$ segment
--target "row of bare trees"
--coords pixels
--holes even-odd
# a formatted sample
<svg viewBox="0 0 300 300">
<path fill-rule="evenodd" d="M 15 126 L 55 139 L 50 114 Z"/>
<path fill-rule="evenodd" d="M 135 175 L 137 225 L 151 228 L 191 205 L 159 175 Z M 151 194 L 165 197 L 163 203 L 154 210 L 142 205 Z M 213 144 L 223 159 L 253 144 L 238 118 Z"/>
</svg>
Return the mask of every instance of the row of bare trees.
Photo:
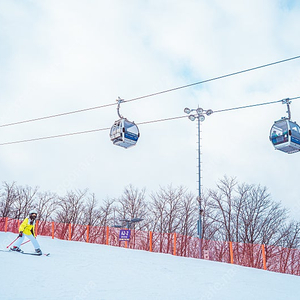
<svg viewBox="0 0 300 300">
<path fill-rule="evenodd" d="M 300 248 L 300 223 L 290 219 L 288 210 L 282 207 L 281 203 L 273 201 L 266 188 L 259 185 L 239 184 L 235 178 L 229 178 L 225 176 L 217 185 L 216 190 L 210 190 L 207 197 L 204 197 L 203 202 L 204 213 L 203 220 L 203 237 L 207 239 L 223 240 L 244 243 L 273 245 L 291 248 Z"/>
<path fill-rule="evenodd" d="M 118 199 L 107 199 L 99 202 L 94 194 L 84 191 L 71 191 L 62 197 L 50 192 L 40 192 L 38 188 L 23 187 L 13 183 L 9 184 L 4 182 L 0 191 L 0 217 L 7 217 L 21 219 L 26 217 L 29 211 L 33 208 L 38 209 L 39 219 L 63 223 L 82 224 L 94 226 L 113 226 L 123 224 L 120 220 L 140 218 L 144 220 L 134 225 L 136 229 L 165 233 L 176 233 L 188 236 L 197 236 L 197 222 L 199 211 L 199 204 L 196 197 L 184 187 L 162 187 L 156 192 L 152 192 L 147 198 L 145 189 L 138 189 L 131 185 L 125 188 L 123 193 Z M 202 235 L 204 239 L 229 241 L 246 243 L 276 245 L 291 248 L 300 248 L 300 222 L 290 220 L 288 212 L 281 204 L 273 201 L 266 188 L 258 185 L 239 184 L 235 178 L 229 178 L 225 176 L 217 185 L 216 189 L 208 190 L 201 200 L 201 206 L 203 210 L 202 223 Z"/>
</svg>

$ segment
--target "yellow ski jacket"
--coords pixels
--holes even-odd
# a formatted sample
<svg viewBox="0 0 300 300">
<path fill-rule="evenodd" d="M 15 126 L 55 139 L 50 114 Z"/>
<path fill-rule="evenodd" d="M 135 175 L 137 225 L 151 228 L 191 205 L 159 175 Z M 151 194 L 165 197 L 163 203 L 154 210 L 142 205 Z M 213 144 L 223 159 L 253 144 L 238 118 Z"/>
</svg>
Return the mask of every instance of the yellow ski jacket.
<svg viewBox="0 0 300 300">
<path fill-rule="evenodd" d="M 19 228 L 19 232 L 23 232 L 24 234 L 29 235 L 33 234 L 34 237 L 35 235 L 35 222 L 34 220 L 32 225 L 31 225 L 29 220 L 27 217 L 22 223 Z"/>
</svg>

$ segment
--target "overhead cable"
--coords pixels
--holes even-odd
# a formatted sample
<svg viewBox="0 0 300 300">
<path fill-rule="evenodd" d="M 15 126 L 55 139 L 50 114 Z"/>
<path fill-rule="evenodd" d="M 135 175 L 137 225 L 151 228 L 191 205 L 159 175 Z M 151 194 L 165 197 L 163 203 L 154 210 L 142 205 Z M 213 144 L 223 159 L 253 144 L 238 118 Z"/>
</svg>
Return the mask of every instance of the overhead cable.
<svg viewBox="0 0 300 300">
<path fill-rule="evenodd" d="M 21 124 L 26 123 L 43 120 L 52 118 L 57 117 L 73 114 L 87 111 L 92 110 L 98 109 L 115 105 L 115 103 L 111 104 L 108 104 L 94 107 L 77 110 L 68 112 L 62 113 L 46 116 L 30 119 L 16 122 L 5 124 L 0 125 L 0 127 L 4 127 Z"/>
<path fill-rule="evenodd" d="M 151 97 L 170 92 L 190 87 L 217 80 L 225 78 L 252 71 L 260 69 L 282 63 L 286 62 L 300 58 L 300 56 L 293 57 L 278 61 L 246 69 L 232 73 L 227 74 L 216 77 L 201 81 L 190 84 L 177 87 L 150 94 L 130 99 L 126 100 L 123 100 L 123 102 L 130 102 L 140 100 L 146 98 Z M 64 116 L 72 114 L 84 112 L 102 108 L 116 105 L 118 103 L 112 103 L 110 104 L 102 105 L 68 112 L 55 114 L 47 116 L 40 117 L 26 120 L 14 122 L 0 125 L 0 128 L 32 122 L 37 121 L 58 117 Z"/>
<path fill-rule="evenodd" d="M 57 135 L 54 135 L 45 137 L 41 137 L 29 139 L 22 140 L 9 142 L 0 143 L 0 146 L 13 144 L 29 142 L 43 140 L 55 138 L 70 136 L 75 135 L 90 133 L 95 132 L 102 131 L 110 129 L 111 128 L 102 128 L 98 129 L 88 130 L 85 131 L 69 133 Z"/>
<path fill-rule="evenodd" d="M 225 109 L 217 110 L 212 111 L 215 113 L 228 111 L 240 109 L 249 108 L 253 107 L 266 105 L 281 102 L 286 99 L 280 99 L 282 100 L 278 100 L 269 102 L 261 103 L 250 105 L 237 107 Z M 300 97 L 296 97 L 292 98 L 288 98 L 289 100 L 293 100 L 300 99 Z"/>
<path fill-rule="evenodd" d="M 282 60 L 267 64 L 262 65 L 255 67 L 250 68 L 240 71 L 220 76 L 205 80 L 190 84 L 174 88 L 173 88 L 159 92 L 154 93 L 139 97 L 128 100 L 124 100 L 124 102 L 129 102 L 142 99 L 145 98 L 155 96 L 166 93 L 186 88 L 205 83 L 233 76 L 251 71 L 267 67 L 285 62 L 292 60 L 294 60 L 300 58 L 300 56 L 296 56 L 294 57 Z"/>
<path fill-rule="evenodd" d="M 57 135 L 48 136 L 29 139 L 20 140 L 16 141 L 0 143 L 0 146 L 15 144 L 43 140 L 57 138 L 70 136 L 84 134 L 102 131 L 110 130 L 110 128 L 100 128 L 98 129 L 88 130 L 84 131 L 69 133 Z M 160 122 L 173 120 L 186 117 L 187 116 L 181 116 L 177 117 L 174 117 L 161 119 L 157 120 L 147 121 L 139 123 L 136 124 L 138 125 L 142 125 L 147 124 Z"/>
<path fill-rule="evenodd" d="M 110 128 L 100 128 L 98 129 L 88 130 L 84 131 L 69 133 L 44 137 L 40 137 L 36 138 L 22 140 L 9 142 L 0 143 L 0 146 L 15 144 L 20 143 L 30 142 L 49 139 L 64 137 L 83 134 L 91 133 L 96 132 L 110 130 Z M 268 102 L 255 104 L 251 105 L 237 107 L 219 110 L 215 110 L 214 113 L 223 112 L 233 110 L 248 108 L 260 106 L 277 103 L 281 102 L 285 99 L 281 99 L 281 100 L 272 101 Z M 160 122 L 176 120 L 177 119 L 187 118 L 189 116 L 185 115 L 174 117 L 173 117 L 155 120 L 147 121 L 136 123 L 138 125 L 142 125 Z M 293 100 L 300 99 L 299 95 L 298 97 L 288 98 L 289 100 Z"/>
</svg>

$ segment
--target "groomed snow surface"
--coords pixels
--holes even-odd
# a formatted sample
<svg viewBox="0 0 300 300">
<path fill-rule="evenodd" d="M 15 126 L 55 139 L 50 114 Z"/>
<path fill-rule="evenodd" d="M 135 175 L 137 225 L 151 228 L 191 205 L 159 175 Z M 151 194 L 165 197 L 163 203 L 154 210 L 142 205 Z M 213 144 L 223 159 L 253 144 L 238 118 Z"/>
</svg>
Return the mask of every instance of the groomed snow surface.
<svg viewBox="0 0 300 300">
<path fill-rule="evenodd" d="M 58 299 L 127 300 L 155 299 L 172 300 L 187 300 L 191 299 L 200 300 L 216 299 L 221 300 L 261 299 L 266 300 L 300 300 L 300 277 L 233 265 L 202 260 L 121 248 L 103 245 L 58 240 L 39 236 L 38 240 L 44 253 L 50 252 L 52 256 L 33 256 L 10 252 L 0 252 L 0 300 L 23 300 L 27 299 L 50 300 Z M 0 232 L 0 249 L 5 249 L 10 242 L 16 238 L 16 234 Z M 22 250 L 33 251 L 32 246 L 29 242 L 23 246 Z"/>
</svg>

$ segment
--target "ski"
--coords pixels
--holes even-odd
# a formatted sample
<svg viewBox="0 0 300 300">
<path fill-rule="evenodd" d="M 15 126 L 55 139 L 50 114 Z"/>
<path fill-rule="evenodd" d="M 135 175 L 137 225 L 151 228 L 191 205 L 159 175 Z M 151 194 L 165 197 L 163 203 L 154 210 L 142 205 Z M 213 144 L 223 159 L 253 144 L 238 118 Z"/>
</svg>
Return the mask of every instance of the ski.
<svg viewBox="0 0 300 300">
<path fill-rule="evenodd" d="M 43 255 L 46 256 L 50 256 L 50 253 L 45 253 L 41 254 L 29 252 L 20 251 L 20 252 L 10 250 L 6 250 L 0 249 L 1 252 L 12 252 L 28 255 L 43 256 Z"/>
<path fill-rule="evenodd" d="M 27 255 L 40 256 L 44 256 L 42 255 L 46 256 L 50 256 L 50 253 L 45 253 L 41 254 L 29 252 L 22 252 L 24 251 L 20 252 L 19 253 Z"/>
</svg>

